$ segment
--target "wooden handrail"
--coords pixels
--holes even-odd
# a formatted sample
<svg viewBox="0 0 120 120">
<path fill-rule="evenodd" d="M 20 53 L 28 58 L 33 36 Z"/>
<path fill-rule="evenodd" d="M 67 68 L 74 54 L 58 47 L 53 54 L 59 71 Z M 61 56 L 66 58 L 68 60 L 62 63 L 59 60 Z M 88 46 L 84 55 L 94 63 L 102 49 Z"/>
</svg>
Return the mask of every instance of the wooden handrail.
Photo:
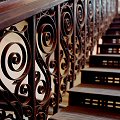
<svg viewBox="0 0 120 120">
<path fill-rule="evenodd" d="M 28 0 L 30 1 L 24 0 L 18 0 L 18 1 L 13 3 L 9 2 L 11 3 L 5 3 L 7 4 L 0 5 L 0 29 L 3 29 L 10 26 L 11 25 L 23 20 L 27 18 L 40 12 L 52 7 L 57 5 L 66 1 L 69 1 L 67 0 Z"/>
</svg>

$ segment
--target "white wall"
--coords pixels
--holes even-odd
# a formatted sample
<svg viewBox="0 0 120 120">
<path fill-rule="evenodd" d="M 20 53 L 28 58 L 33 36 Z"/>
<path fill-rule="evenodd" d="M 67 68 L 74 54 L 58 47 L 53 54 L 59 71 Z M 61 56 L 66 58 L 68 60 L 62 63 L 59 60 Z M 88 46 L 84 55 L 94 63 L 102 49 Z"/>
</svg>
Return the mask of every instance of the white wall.
<svg viewBox="0 0 120 120">
<path fill-rule="evenodd" d="M 118 9 L 119 14 L 120 12 L 120 0 L 117 1 L 119 1 L 118 6 L 119 6 Z"/>
</svg>

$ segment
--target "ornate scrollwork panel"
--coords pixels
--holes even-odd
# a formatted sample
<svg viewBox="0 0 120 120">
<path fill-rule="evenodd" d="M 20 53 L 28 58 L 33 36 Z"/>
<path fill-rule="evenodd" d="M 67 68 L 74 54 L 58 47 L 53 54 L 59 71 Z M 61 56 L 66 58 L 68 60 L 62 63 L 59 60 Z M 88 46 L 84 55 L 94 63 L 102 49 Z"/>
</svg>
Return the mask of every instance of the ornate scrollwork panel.
<svg viewBox="0 0 120 120">
<path fill-rule="evenodd" d="M 30 117 L 32 114 L 32 109 L 30 105 L 29 106 L 30 96 L 28 96 L 28 94 L 31 90 L 31 88 L 29 84 L 25 80 L 29 72 L 31 65 L 31 50 L 28 38 L 26 35 L 27 31 L 27 26 L 24 26 L 22 30 L 20 31 L 18 30 L 16 26 L 12 26 L 9 28 L 4 30 L 3 34 L 0 40 L 1 44 L 0 43 L 1 53 L 0 51 L 1 57 L 0 59 L 1 63 L 1 69 L 0 74 L 1 72 L 0 84 L 1 88 L 0 92 L 2 96 L 2 100 L 4 105 L 8 105 L 9 110 L 6 107 L 2 109 L 1 110 L 0 118 L 3 119 L 8 119 L 15 120 L 13 119 L 23 120 L 23 117 Z M 10 111 L 8 110 L 12 111 L 12 114 L 8 112 L 5 110 Z"/>
<path fill-rule="evenodd" d="M 75 46 L 75 56 L 76 60 L 75 67 L 75 73 L 78 74 L 79 74 L 81 68 L 83 68 L 85 64 L 85 55 L 84 57 L 85 53 L 85 0 L 77 0 L 76 13 L 77 22 L 76 25 L 76 39 L 75 43 L 76 41 Z"/>
<path fill-rule="evenodd" d="M 86 2 L 87 6 L 87 13 L 86 26 L 86 58 L 87 60 L 90 54 L 90 50 L 91 51 L 93 47 L 92 43 L 93 39 L 93 2 L 94 4 L 93 0 L 87 0 L 87 4 Z"/>
<path fill-rule="evenodd" d="M 99 8 L 99 1 L 97 0 L 95 0 L 95 20 L 94 27 L 95 33 L 98 32 L 99 32 L 99 11 L 100 13 Z"/>
<path fill-rule="evenodd" d="M 58 82 L 57 70 L 58 68 L 57 64 L 58 64 L 55 58 L 55 51 L 57 43 L 57 33 L 56 18 L 57 12 L 55 8 L 56 7 L 54 7 L 50 9 L 42 12 L 43 13 L 38 14 L 37 21 L 37 39 L 36 37 L 37 48 L 36 53 L 37 51 L 36 58 L 37 66 L 39 67 L 39 71 L 40 72 L 36 71 L 36 94 L 36 98 L 41 98 L 39 102 L 37 102 L 37 116 L 38 118 L 44 116 L 43 119 L 46 117 L 49 105 L 50 105 L 50 102 L 53 98 L 54 95 L 54 102 L 53 100 L 51 104 L 53 107 L 57 105 L 56 100 L 58 99 L 56 94 L 54 92 L 54 87 L 51 86 L 56 86 Z M 51 90 L 52 87 L 52 92 Z"/>
<path fill-rule="evenodd" d="M 104 18 L 104 4 L 103 0 L 101 0 L 101 5 L 100 3 L 101 7 L 101 24 L 103 22 Z"/>
<path fill-rule="evenodd" d="M 61 20 L 61 25 L 60 42 L 60 65 L 61 71 L 60 69 L 61 83 L 61 95 L 65 95 L 64 94 L 66 91 L 68 87 L 68 82 L 73 83 L 73 79 L 74 73 L 72 67 L 72 66 L 74 63 L 74 57 L 73 50 L 74 52 L 73 48 L 74 50 L 73 44 L 74 46 L 73 42 L 73 38 L 72 40 L 73 36 L 73 4 L 70 0 L 69 2 L 64 2 L 66 3 L 61 4 L 60 8 Z"/>
</svg>

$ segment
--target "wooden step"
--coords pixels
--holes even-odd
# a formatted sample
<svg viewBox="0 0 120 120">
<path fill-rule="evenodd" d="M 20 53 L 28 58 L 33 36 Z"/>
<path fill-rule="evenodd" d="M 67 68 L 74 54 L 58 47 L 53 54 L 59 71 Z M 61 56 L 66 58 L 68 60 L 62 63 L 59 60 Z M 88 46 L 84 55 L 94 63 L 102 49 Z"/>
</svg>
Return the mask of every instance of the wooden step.
<svg viewBox="0 0 120 120">
<path fill-rule="evenodd" d="M 102 43 L 104 44 L 99 44 L 97 45 L 98 49 L 98 53 L 101 54 L 120 54 L 120 44 L 114 43 L 115 44 L 109 43 Z"/>
<path fill-rule="evenodd" d="M 115 43 L 113 44 L 118 43 L 120 44 L 120 35 L 106 35 L 102 36 L 102 39 L 103 43 Z"/>
<path fill-rule="evenodd" d="M 108 27 L 110 28 L 114 27 L 113 28 L 115 27 L 120 28 L 120 24 L 112 24 Z"/>
<path fill-rule="evenodd" d="M 78 93 L 92 94 L 101 95 L 105 96 L 116 97 L 120 98 L 120 87 L 116 86 L 103 85 L 93 84 L 81 84 L 77 86 L 72 88 L 68 91 L 69 93 L 73 92 Z"/>
<path fill-rule="evenodd" d="M 113 22 L 120 22 L 120 18 L 118 17 L 116 18 L 115 19 L 114 17 Z"/>
<path fill-rule="evenodd" d="M 120 27 L 116 26 L 117 27 L 112 27 L 108 28 L 107 32 L 108 31 L 119 31 L 120 29 Z"/>
<path fill-rule="evenodd" d="M 120 114 L 109 112 L 105 110 L 94 109 L 90 108 L 82 107 L 72 106 L 68 106 L 68 107 L 59 112 L 50 118 L 49 120 L 119 120 L 120 118 Z"/>
<path fill-rule="evenodd" d="M 120 39 L 114 39 L 110 38 L 112 39 L 103 39 L 103 44 L 106 43 L 119 44 L 120 44 Z"/>
<path fill-rule="evenodd" d="M 102 72 L 106 74 L 108 73 L 119 74 L 120 74 L 120 69 L 111 69 L 107 68 L 109 69 L 105 68 L 107 69 L 101 68 L 97 68 L 91 67 L 89 68 L 85 68 L 80 71 L 84 72 L 88 71 L 93 72 L 100 72 L 101 73 Z"/>
<path fill-rule="evenodd" d="M 114 43 L 105 43 L 101 44 L 98 44 L 98 48 L 100 46 L 106 47 L 115 48 L 115 47 L 120 48 L 120 44 Z"/>
<path fill-rule="evenodd" d="M 120 27 L 120 22 L 112 22 L 110 25 L 110 27 Z"/>
<path fill-rule="evenodd" d="M 68 91 L 69 93 L 69 105 L 72 106 L 84 106 L 94 108 L 104 109 L 116 112 L 120 111 L 120 88 L 118 87 L 113 86 L 113 87 L 108 85 L 104 85 L 88 84 L 79 84 L 81 85 L 72 88 Z"/>
<path fill-rule="evenodd" d="M 110 25 L 113 24 L 118 24 L 119 26 L 120 22 L 120 21 L 112 21 Z"/>
<path fill-rule="evenodd" d="M 97 67 L 112 68 L 120 68 L 120 55 L 118 54 L 99 54 L 95 55 L 91 55 L 89 61 L 89 66 L 92 67 Z"/>
<path fill-rule="evenodd" d="M 120 27 L 111 27 L 106 31 L 105 35 L 109 34 L 108 35 L 110 34 L 113 35 L 120 35 Z"/>
<path fill-rule="evenodd" d="M 107 85 L 110 84 L 108 85 L 113 85 L 120 86 L 120 69 L 115 69 L 105 68 L 101 68 L 92 67 L 88 68 L 85 68 L 81 70 L 81 81 L 82 83 L 97 84 L 101 84 L 105 85 L 103 84 Z"/>
<path fill-rule="evenodd" d="M 119 39 L 120 37 L 120 35 L 114 35 L 108 34 L 110 35 L 104 35 L 103 34 L 102 39 Z"/>
</svg>

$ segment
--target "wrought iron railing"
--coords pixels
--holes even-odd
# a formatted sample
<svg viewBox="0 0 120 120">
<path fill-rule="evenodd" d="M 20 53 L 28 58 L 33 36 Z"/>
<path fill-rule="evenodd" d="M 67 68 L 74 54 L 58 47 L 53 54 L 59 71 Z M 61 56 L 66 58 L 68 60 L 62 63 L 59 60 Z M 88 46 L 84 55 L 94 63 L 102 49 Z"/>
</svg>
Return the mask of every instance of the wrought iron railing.
<svg viewBox="0 0 120 120">
<path fill-rule="evenodd" d="M 59 108 L 59 104 L 62 100 L 62 97 L 68 89 L 74 86 L 74 81 L 79 78 L 80 71 L 84 66 L 89 56 L 92 52 L 95 45 L 106 30 L 116 14 L 117 0 L 42 0 L 29 0 L 29 2 L 24 0 L 18 0 L 17 3 L 4 4 L 0 5 L 0 42 L 1 40 L 0 49 L 0 56 L 1 65 L 0 76 L 0 87 L 1 85 L 0 94 L 0 119 L 3 120 L 8 118 L 12 120 L 20 120 L 27 119 L 34 120 L 38 119 L 43 120 L 47 119 L 49 107 L 53 107 L 53 113 L 57 112 Z"/>
</svg>

